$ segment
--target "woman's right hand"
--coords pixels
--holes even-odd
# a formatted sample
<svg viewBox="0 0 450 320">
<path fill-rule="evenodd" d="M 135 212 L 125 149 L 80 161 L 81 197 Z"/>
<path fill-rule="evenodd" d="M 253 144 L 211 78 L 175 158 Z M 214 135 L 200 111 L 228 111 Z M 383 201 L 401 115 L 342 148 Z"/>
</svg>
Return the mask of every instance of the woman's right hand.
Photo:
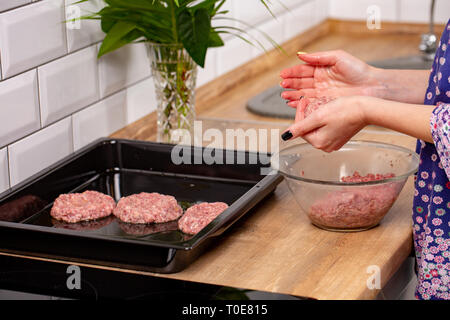
<svg viewBox="0 0 450 320">
<path fill-rule="evenodd" d="M 284 91 L 281 96 L 288 101 L 288 105 L 296 108 L 299 98 L 304 97 L 312 98 L 323 97 L 336 98 L 342 96 L 372 96 L 379 97 L 383 87 L 376 76 L 378 70 L 353 56 L 341 50 L 333 51 L 319 52 L 308 54 L 299 53 L 297 57 L 306 63 L 282 70 L 280 75 L 283 79 L 280 84 L 283 88 L 290 89 L 295 89 L 295 91 Z"/>
</svg>

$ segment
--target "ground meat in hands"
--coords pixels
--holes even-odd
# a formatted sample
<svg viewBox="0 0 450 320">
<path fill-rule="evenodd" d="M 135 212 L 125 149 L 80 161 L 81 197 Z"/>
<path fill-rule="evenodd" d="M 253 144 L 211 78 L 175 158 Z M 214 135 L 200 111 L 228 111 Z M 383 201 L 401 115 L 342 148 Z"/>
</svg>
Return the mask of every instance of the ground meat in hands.
<svg viewBox="0 0 450 320">
<path fill-rule="evenodd" d="M 315 111 L 321 106 L 333 100 L 334 100 L 334 98 L 328 97 L 322 96 L 324 97 L 319 97 L 314 99 L 310 98 L 308 98 L 309 102 L 304 111 L 305 118 L 307 117 Z"/>
</svg>

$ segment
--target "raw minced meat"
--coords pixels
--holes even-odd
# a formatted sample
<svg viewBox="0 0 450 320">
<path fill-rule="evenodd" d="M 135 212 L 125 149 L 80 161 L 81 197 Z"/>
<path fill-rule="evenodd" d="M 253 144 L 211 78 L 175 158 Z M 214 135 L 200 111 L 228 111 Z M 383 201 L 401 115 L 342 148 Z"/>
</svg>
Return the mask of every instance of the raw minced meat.
<svg viewBox="0 0 450 320">
<path fill-rule="evenodd" d="M 355 171 L 352 176 L 345 176 L 341 178 L 341 181 L 344 182 L 352 183 L 359 182 L 363 182 L 376 181 L 383 180 L 395 177 L 395 173 L 379 174 L 374 174 L 370 173 L 365 176 L 361 176 L 359 172 Z"/>
<path fill-rule="evenodd" d="M 373 226 L 379 223 L 395 201 L 402 186 L 402 182 L 389 182 L 380 185 L 345 187 L 342 190 L 331 192 L 311 205 L 308 215 L 313 223 L 323 227 L 341 229 L 364 228 Z M 342 178 L 342 182 L 362 182 L 380 180 L 396 176 L 392 173 L 386 174 L 369 174 L 365 176 L 361 176 L 357 171 L 351 176 Z"/>
<path fill-rule="evenodd" d="M 315 111 L 320 108 L 320 106 L 325 104 L 333 100 L 334 100 L 334 98 L 328 97 L 317 97 L 319 98 L 311 99 L 310 97 L 308 104 L 305 109 L 304 112 L 305 118 L 312 114 Z"/>
<path fill-rule="evenodd" d="M 61 220 L 67 222 L 72 223 L 103 218 L 111 215 L 116 205 L 116 204 L 113 198 L 100 192 L 88 190 L 82 193 L 61 194 L 54 202 L 50 215 L 57 220 Z"/>
<path fill-rule="evenodd" d="M 113 212 L 116 217 L 125 222 L 138 224 L 159 223 L 163 223 L 176 220 L 182 215 L 183 209 L 178 205 L 177 201 L 173 196 L 156 193 L 147 193 L 144 192 L 121 198 Z"/>
<path fill-rule="evenodd" d="M 194 205 L 187 209 L 185 213 L 182 218 L 178 222 L 178 226 L 181 231 L 187 234 L 196 234 L 212 221 L 219 215 L 229 207 L 226 203 L 220 202 L 208 203 L 204 202 L 199 204 Z"/>
</svg>

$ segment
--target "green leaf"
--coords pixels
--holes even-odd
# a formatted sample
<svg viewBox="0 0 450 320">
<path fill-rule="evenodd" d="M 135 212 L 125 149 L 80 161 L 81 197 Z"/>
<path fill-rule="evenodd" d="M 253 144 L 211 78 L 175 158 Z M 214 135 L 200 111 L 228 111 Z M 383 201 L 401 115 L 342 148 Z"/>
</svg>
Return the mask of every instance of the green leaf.
<svg viewBox="0 0 450 320">
<path fill-rule="evenodd" d="M 191 7 L 190 6 L 191 12 L 195 12 L 197 10 L 202 8 L 207 9 L 209 14 L 211 15 L 213 14 L 215 5 L 218 0 L 204 0 L 200 2 L 199 2 L 195 5 Z"/>
<path fill-rule="evenodd" d="M 144 39 L 150 42 L 168 44 L 175 43 L 182 44 L 197 64 L 203 67 L 208 47 L 222 47 L 224 44 L 221 38 L 222 34 L 228 33 L 244 40 L 243 34 L 247 34 L 244 30 L 232 29 L 226 30 L 226 26 L 212 28 L 210 19 L 220 20 L 225 18 L 228 11 L 222 8 L 227 0 L 103 0 L 107 4 L 98 12 L 81 17 L 80 19 L 101 19 L 101 27 L 106 35 L 99 52 L 99 57 L 128 43 Z M 254 0 L 265 6 L 267 10 L 273 14 L 270 10 L 271 0 Z M 255 39 L 245 39 L 247 43 L 255 42 L 260 46 L 262 45 Z M 275 47 L 280 48 L 272 39 L 268 39 Z M 83 3 L 91 0 L 80 0 L 76 3 Z M 251 28 L 244 22 L 246 29 Z"/>
<path fill-rule="evenodd" d="M 102 16 L 101 23 L 101 28 L 104 33 L 108 33 L 117 22 L 117 19 L 111 18 L 105 15 L 106 16 Z"/>
<path fill-rule="evenodd" d="M 204 67 L 206 52 L 208 48 L 211 30 L 211 20 L 207 9 L 201 8 L 196 10 L 194 14 L 186 10 L 181 12 L 178 16 L 177 22 L 178 30 L 178 35 L 183 45 L 192 58 L 199 66 Z"/>
<path fill-rule="evenodd" d="M 159 5 L 158 1 L 138 0 L 104 0 L 111 8 L 120 7 L 130 9 L 150 10 L 153 9 Z"/>
<path fill-rule="evenodd" d="M 135 29 L 135 24 L 130 23 L 121 21 L 119 21 L 111 28 L 105 37 L 99 50 L 98 58 L 107 53 L 115 50 L 130 42 L 128 38 L 124 38 Z"/>
<path fill-rule="evenodd" d="M 209 40 L 208 47 L 219 47 L 224 46 L 224 42 L 223 41 L 219 35 L 218 33 L 213 30 L 212 29 L 210 35 Z"/>
</svg>

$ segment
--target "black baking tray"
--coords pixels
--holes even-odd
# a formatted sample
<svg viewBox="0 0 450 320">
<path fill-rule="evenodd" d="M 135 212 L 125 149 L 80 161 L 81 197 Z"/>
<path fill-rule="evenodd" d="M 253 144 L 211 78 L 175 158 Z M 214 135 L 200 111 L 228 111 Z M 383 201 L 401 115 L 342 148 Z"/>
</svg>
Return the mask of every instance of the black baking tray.
<svg viewBox="0 0 450 320">
<path fill-rule="evenodd" d="M 17 186 L 0 195 L 0 250 L 23 253 L 34 256 L 56 258 L 71 261 L 142 270 L 161 273 L 174 273 L 182 270 L 195 260 L 223 232 L 275 189 L 282 179 L 278 173 L 266 174 L 271 170 L 267 160 L 270 155 L 231 150 L 207 149 L 196 147 L 184 147 L 184 151 L 176 150 L 189 163 L 177 164 L 172 161 L 172 151 L 175 146 L 150 142 L 103 138 L 69 156 Z M 95 190 L 111 195 L 117 202 L 121 197 L 142 192 L 156 192 L 174 196 L 184 209 L 196 203 L 222 201 L 230 207 L 196 235 L 187 235 L 178 230 L 176 222 L 162 224 L 134 225 L 123 223 L 114 217 L 74 224 L 66 224 L 52 219 L 49 213 L 54 200 L 62 193 L 82 192 L 86 190 Z M 201 157 L 203 153 L 223 156 L 223 164 L 205 164 Z"/>
</svg>

